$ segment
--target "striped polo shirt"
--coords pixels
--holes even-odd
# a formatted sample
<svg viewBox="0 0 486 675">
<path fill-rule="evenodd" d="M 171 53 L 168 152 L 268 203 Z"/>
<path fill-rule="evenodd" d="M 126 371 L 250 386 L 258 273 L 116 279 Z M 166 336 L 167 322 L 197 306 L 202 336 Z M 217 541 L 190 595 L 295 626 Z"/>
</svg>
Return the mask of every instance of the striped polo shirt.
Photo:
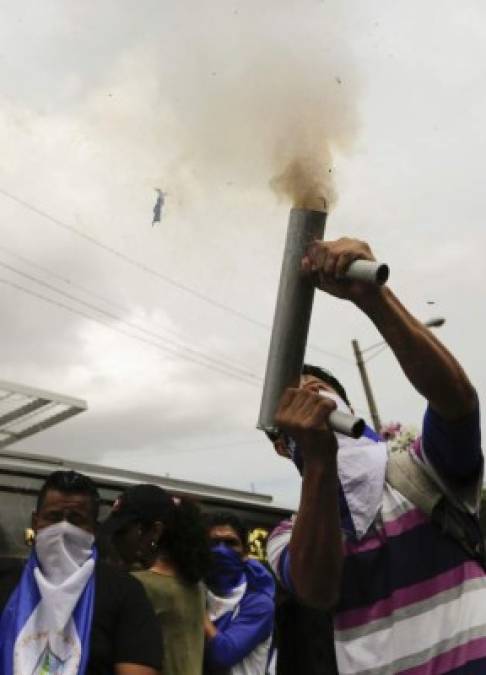
<svg viewBox="0 0 486 675">
<path fill-rule="evenodd" d="M 457 542 L 442 534 L 436 525 L 397 490 L 385 483 L 381 507 L 367 533 L 359 540 L 345 529 L 343 535 L 345 555 L 340 599 L 334 614 L 334 634 L 338 670 L 341 675 L 429 675 L 444 674 L 467 675 L 486 674 L 486 575 L 482 567 L 468 557 Z M 440 483 L 444 490 L 473 509 L 477 506 L 482 466 L 478 411 L 458 424 L 447 423 L 429 408 L 424 419 L 423 441 L 409 450 Z M 288 546 L 293 523 L 286 521 L 278 526 L 269 539 L 268 554 L 271 566 L 283 584 L 291 589 Z"/>
</svg>

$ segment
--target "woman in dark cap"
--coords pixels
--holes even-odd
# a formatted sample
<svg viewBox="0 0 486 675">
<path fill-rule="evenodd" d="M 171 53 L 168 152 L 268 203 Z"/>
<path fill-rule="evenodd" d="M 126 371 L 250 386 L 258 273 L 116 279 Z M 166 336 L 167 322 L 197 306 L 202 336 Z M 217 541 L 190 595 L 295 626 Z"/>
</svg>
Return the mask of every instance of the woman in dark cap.
<svg viewBox="0 0 486 675">
<path fill-rule="evenodd" d="M 204 644 L 205 595 L 201 581 L 208 570 L 210 555 L 205 525 L 199 508 L 191 500 L 174 498 L 161 488 L 154 485 L 142 484 L 130 488 L 115 501 L 111 513 L 102 528 L 104 535 L 109 535 L 115 550 L 123 562 L 143 584 L 161 623 L 164 645 L 162 668 L 163 675 L 200 675 L 202 671 Z"/>
</svg>

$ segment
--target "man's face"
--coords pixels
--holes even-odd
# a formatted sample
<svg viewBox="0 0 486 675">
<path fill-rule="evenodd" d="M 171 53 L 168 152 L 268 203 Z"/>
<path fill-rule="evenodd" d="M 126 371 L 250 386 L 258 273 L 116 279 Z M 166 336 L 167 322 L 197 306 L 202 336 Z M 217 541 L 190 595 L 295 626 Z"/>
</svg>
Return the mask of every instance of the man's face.
<svg viewBox="0 0 486 675">
<path fill-rule="evenodd" d="M 94 515 L 92 509 L 92 500 L 88 495 L 75 493 L 71 494 L 61 492 L 57 490 L 48 490 L 41 507 L 38 512 L 33 514 L 32 519 L 32 526 L 35 532 L 37 531 L 64 520 L 90 533 L 94 534 L 95 524 Z"/>
<path fill-rule="evenodd" d="M 228 525 L 217 525 L 210 528 L 209 533 L 210 545 L 215 546 L 219 544 L 224 544 L 239 554 L 242 558 L 245 557 L 245 547 L 239 536 L 232 526 Z"/>
<path fill-rule="evenodd" d="M 132 567 L 137 563 L 143 564 L 150 561 L 150 558 L 154 556 L 154 551 L 151 547 L 151 543 L 159 540 L 161 531 L 154 526 L 147 528 L 143 528 L 140 522 L 134 522 L 128 524 L 113 535 L 113 543 L 117 552 L 121 559 L 128 567 Z"/>
</svg>

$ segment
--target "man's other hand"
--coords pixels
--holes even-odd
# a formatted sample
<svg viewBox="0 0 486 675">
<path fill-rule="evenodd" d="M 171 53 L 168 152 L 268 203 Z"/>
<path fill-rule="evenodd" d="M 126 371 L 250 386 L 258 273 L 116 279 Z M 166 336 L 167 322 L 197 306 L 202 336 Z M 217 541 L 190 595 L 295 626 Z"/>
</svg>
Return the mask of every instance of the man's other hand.
<svg viewBox="0 0 486 675">
<path fill-rule="evenodd" d="M 314 391 L 307 389 L 288 388 L 283 395 L 276 414 L 275 422 L 278 427 L 294 439 L 304 456 L 306 461 L 313 458 L 322 459 L 330 452 L 337 453 L 337 442 L 334 434 L 329 426 L 329 416 L 336 408 L 336 403 L 331 399 L 321 395 Z"/>
<path fill-rule="evenodd" d="M 380 292 L 380 288 L 373 284 L 346 279 L 345 275 L 351 263 L 357 260 L 364 260 L 375 261 L 375 258 L 368 244 L 359 240 L 344 237 L 334 241 L 316 241 L 312 243 L 302 261 L 302 271 L 306 274 L 311 275 L 318 288 L 334 296 L 356 302 L 370 294 Z"/>
</svg>

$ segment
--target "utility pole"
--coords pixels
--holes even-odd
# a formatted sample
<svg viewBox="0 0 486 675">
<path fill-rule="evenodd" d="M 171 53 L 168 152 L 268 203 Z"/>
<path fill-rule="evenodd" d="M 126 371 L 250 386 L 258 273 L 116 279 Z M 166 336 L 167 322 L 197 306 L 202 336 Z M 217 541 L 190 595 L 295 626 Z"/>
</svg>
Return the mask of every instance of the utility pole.
<svg viewBox="0 0 486 675">
<path fill-rule="evenodd" d="M 359 370 L 368 405 L 375 432 L 380 433 L 381 427 L 381 423 L 376 404 L 374 398 L 363 357 L 363 353 L 359 346 L 358 340 L 352 339 L 352 345 L 356 360 L 356 364 Z M 424 322 L 424 326 L 431 328 L 437 328 L 443 326 L 446 320 L 442 317 L 434 317 Z M 372 349 L 378 348 L 387 343 L 383 340 L 364 349 L 367 352 Z"/>
<path fill-rule="evenodd" d="M 368 405 L 370 414 L 374 428 L 377 433 L 380 433 L 381 423 L 371 387 L 366 368 L 357 339 L 352 339 L 352 344 L 356 360 L 356 364 L 359 370 Z"/>
</svg>

